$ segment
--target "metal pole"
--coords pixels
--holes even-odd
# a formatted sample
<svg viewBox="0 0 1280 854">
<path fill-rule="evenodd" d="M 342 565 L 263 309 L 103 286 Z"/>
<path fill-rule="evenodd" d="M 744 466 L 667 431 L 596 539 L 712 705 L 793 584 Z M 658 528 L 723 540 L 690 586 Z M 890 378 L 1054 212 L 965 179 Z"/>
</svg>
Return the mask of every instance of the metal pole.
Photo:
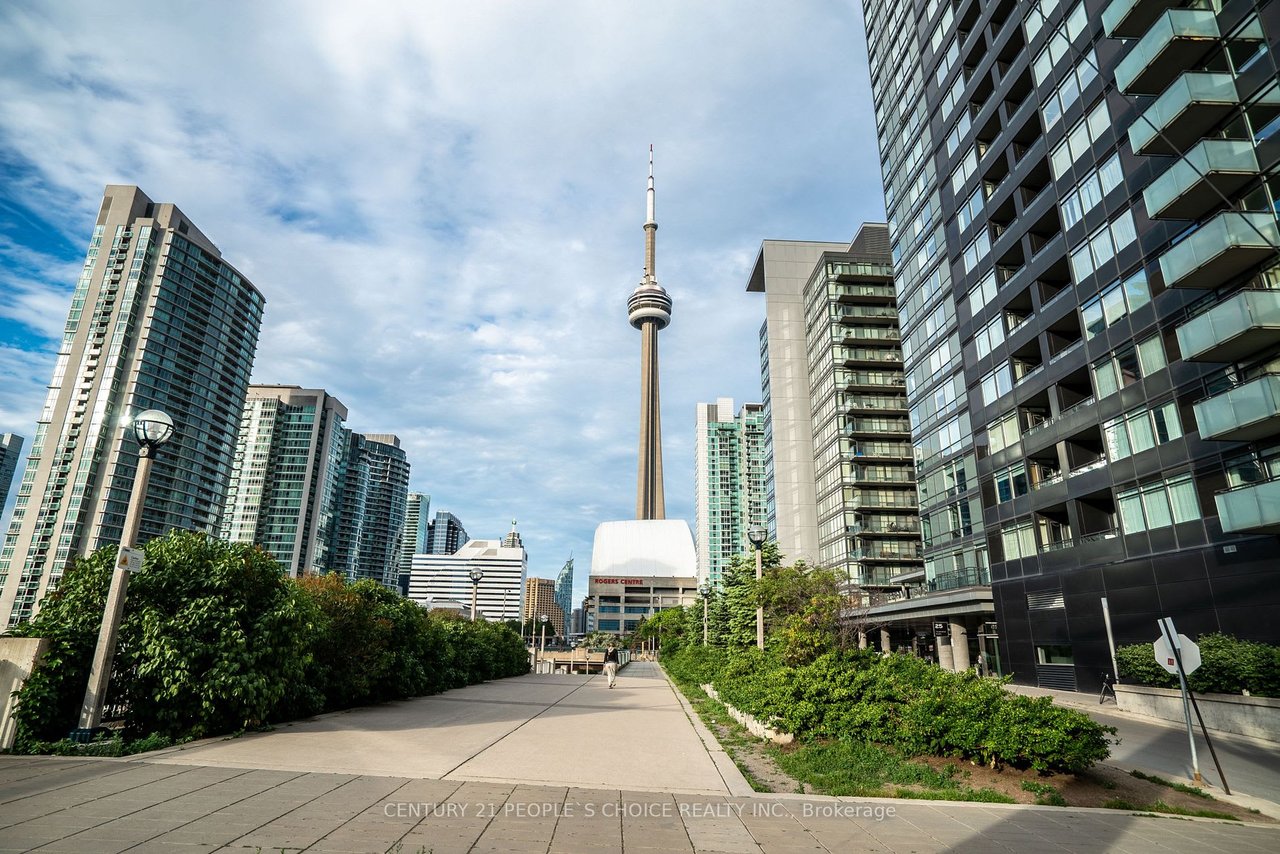
<svg viewBox="0 0 1280 854">
<path fill-rule="evenodd" d="M 119 625 L 122 618 L 130 574 L 128 570 L 117 565 L 113 573 L 88 682 L 82 705 L 79 723 L 80 729 L 92 729 L 100 725 L 112 669 Z M 153 449 L 143 446 L 139 452 L 139 460 L 119 547 L 132 548 L 140 528 L 142 510 L 151 468 Z"/>
<path fill-rule="evenodd" d="M 477 604 L 478 584 L 473 581 L 473 593 L 471 607 L 471 621 L 475 621 L 477 618 Z"/>
<path fill-rule="evenodd" d="M 703 616 L 703 644 L 705 647 L 708 643 L 708 596 L 703 596 L 704 611 Z"/>
<path fill-rule="evenodd" d="M 1112 669 L 1111 674 L 1115 684 L 1119 684 L 1120 680 L 1118 672 L 1118 667 L 1116 655 L 1116 649 L 1113 634 L 1108 602 L 1107 597 L 1101 597 L 1101 604 L 1104 621 L 1112 664 Z"/>
<path fill-rule="evenodd" d="M 1174 653 L 1176 666 L 1181 689 L 1185 720 L 1190 749 L 1194 781 L 1198 784 L 1202 784 L 1202 778 L 1199 767 L 1196 747 L 1186 680 L 1181 661 L 1180 648 L 1180 643 L 1171 618 L 1165 618 L 1160 621 L 1161 630 Z"/>
<path fill-rule="evenodd" d="M 764 650 L 764 612 L 762 602 L 757 607 L 756 621 L 757 648 L 762 651 Z M 755 574 L 756 582 L 756 596 L 760 597 L 760 583 L 762 580 L 762 545 L 756 547 L 756 570 Z"/>
</svg>

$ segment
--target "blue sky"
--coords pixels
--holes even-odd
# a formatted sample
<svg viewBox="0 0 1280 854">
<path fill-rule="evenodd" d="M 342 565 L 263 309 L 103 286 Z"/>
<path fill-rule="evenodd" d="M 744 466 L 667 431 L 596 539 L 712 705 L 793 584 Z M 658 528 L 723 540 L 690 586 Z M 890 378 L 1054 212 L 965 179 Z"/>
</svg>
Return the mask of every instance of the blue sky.
<svg viewBox="0 0 1280 854">
<path fill-rule="evenodd" d="M 697 401 L 760 399 L 757 333 L 763 317 L 762 297 L 744 293 L 747 277 L 763 238 L 849 241 L 861 222 L 884 218 L 860 11 L 857 0 L 614 4 L 579 2 L 233 2 L 202 4 L 18 2 L 0 5 L 0 430 L 31 436 L 104 184 L 129 183 L 184 210 L 268 299 L 253 380 L 326 388 L 348 406 L 354 430 L 398 433 L 413 464 L 412 489 L 432 494 L 432 507 L 458 514 L 473 537 L 500 537 L 517 518 L 534 575 L 553 577 L 572 551 L 583 596 L 596 524 L 634 515 L 640 337 L 626 322 L 626 299 L 641 277 L 648 145 L 656 148 L 659 280 L 675 299 L 673 323 L 661 336 L 663 433 L 668 517 L 693 520 L 693 423 Z"/>
</svg>

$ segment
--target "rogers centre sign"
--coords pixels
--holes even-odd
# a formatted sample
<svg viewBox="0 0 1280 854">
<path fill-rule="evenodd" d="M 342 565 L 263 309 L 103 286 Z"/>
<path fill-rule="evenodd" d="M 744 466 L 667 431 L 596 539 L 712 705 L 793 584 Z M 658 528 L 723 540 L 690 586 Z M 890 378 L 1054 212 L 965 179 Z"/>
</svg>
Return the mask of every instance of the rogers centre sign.
<svg viewBox="0 0 1280 854">
<path fill-rule="evenodd" d="M 637 578 L 619 578 L 597 577 L 593 577 L 589 580 L 597 584 L 636 586 L 642 585 L 645 583 L 643 579 Z"/>
</svg>

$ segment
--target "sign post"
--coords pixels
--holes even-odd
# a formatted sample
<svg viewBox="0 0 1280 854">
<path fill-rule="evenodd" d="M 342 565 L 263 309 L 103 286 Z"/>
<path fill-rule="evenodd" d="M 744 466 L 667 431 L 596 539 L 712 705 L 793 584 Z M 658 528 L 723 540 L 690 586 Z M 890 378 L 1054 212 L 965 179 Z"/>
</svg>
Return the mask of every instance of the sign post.
<svg viewBox="0 0 1280 854">
<path fill-rule="evenodd" d="M 1226 794 L 1231 795 L 1229 787 L 1201 714 L 1187 683 L 1186 676 L 1199 668 L 1201 661 L 1199 646 L 1183 635 L 1178 634 L 1171 618 L 1163 618 L 1158 621 L 1162 637 L 1153 644 L 1155 659 L 1166 671 L 1179 677 L 1195 782 L 1201 785 L 1202 779 L 1199 767 L 1191 719 L 1191 710 L 1194 709 Z"/>
<path fill-rule="evenodd" d="M 1185 667 L 1189 667 L 1193 672 L 1200 663 L 1198 647 L 1188 639 L 1176 633 L 1171 618 L 1163 618 L 1157 622 L 1162 634 L 1153 645 L 1156 660 L 1166 671 L 1178 676 L 1181 691 L 1185 723 L 1189 742 L 1194 781 L 1197 785 L 1202 783 L 1191 717 Z"/>
</svg>

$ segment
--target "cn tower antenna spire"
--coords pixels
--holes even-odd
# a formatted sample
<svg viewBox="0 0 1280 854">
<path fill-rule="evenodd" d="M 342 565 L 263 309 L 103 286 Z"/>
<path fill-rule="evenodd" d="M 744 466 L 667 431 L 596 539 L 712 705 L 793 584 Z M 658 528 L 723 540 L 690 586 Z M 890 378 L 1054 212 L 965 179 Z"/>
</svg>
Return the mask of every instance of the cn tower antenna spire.
<svg viewBox="0 0 1280 854">
<path fill-rule="evenodd" d="M 647 192 L 647 216 L 644 228 L 646 233 L 645 250 L 645 265 L 644 272 L 646 281 L 656 280 L 656 233 L 657 227 L 655 211 L 654 158 L 652 143 L 649 147 L 649 170 Z"/>
</svg>

